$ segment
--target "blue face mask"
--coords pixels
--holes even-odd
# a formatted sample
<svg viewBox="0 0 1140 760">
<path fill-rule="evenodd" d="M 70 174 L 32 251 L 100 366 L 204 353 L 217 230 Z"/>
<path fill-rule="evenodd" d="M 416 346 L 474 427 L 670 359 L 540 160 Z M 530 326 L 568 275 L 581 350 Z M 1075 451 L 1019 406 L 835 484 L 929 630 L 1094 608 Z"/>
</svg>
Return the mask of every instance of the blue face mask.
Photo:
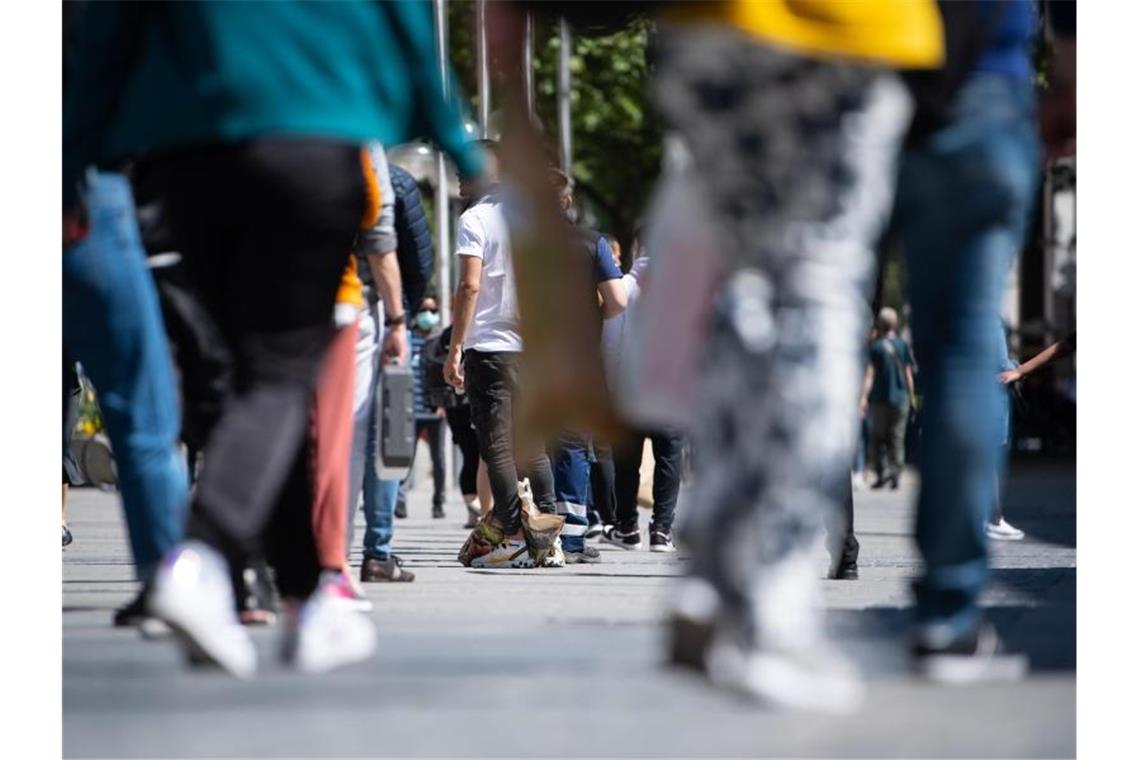
<svg viewBox="0 0 1140 760">
<path fill-rule="evenodd" d="M 440 315 L 436 312 L 422 311 L 415 316 L 415 326 L 424 332 L 429 331 L 439 323 L 440 319 Z"/>
</svg>

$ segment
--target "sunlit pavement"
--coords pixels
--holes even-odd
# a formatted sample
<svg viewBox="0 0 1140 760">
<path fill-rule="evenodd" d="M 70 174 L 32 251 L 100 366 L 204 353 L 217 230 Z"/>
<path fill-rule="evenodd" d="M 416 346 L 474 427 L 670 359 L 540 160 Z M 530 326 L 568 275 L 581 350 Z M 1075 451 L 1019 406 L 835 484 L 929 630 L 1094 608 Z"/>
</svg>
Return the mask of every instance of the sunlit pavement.
<svg viewBox="0 0 1140 760">
<path fill-rule="evenodd" d="M 920 757 L 927 756 L 1067 757 L 1075 755 L 1075 471 L 1070 463 L 1018 467 L 1011 479 L 1006 518 L 1030 535 L 1024 542 L 994 545 L 994 582 L 985 602 L 1007 642 L 1031 655 L 1032 677 L 1020 684 L 935 689 L 908 676 L 904 654 L 909 582 L 920 566 L 908 536 L 916 483 L 911 475 L 900 490 L 856 492 L 856 526 L 862 549 L 858 582 L 824 581 L 833 637 L 861 666 L 868 682 L 868 698 L 859 713 L 844 719 L 766 710 L 709 689 L 697 678 L 662 668 L 658 620 L 670 577 L 684 569 L 684 558 L 601 546 L 604 563 L 544 571 L 472 571 L 453 560 L 463 537 L 463 505 L 451 502 L 446 520 L 432 520 L 427 492 L 413 493 L 409 519 L 397 521 L 396 550 L 417 574 L 415 583 L 366 586 L 382 641 L 379 655 L 365 664 L 320 677 L 299 676 L 277 664 L 279 629 L 255 629 L 262 671 L 249 683 L 186 669 L 172 641 L 143 641 L 136 631 L 112 629 L 111 616 L 136 590 L 116 496 L 87 489 L 74 490 L 69 511 L 75 543 L 63 552 L 63 691 L 64 753 L 68 757 L 273 756 L 822 756 Z"/>
</svg>

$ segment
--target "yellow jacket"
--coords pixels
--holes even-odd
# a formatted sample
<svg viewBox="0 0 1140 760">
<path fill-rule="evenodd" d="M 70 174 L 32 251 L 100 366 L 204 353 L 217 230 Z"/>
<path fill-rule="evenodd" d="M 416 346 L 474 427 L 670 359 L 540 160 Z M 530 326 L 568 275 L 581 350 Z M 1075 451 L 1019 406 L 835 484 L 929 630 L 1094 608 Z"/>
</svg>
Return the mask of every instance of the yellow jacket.
<svg viewBox="0 0 1140 760">
<path fill-rule="evenodd" d="M 707 22 L 727 24 L 769 43 L 811 55 L 857 59 L 893 68 L 935 68 L 943 63 L 943 35 L 940 15 L 935 0 L 713 0 L 708 2 L 692 2 L 670 7 L 663 15 L 663 20 L 682 23 Z"/>
</svg>

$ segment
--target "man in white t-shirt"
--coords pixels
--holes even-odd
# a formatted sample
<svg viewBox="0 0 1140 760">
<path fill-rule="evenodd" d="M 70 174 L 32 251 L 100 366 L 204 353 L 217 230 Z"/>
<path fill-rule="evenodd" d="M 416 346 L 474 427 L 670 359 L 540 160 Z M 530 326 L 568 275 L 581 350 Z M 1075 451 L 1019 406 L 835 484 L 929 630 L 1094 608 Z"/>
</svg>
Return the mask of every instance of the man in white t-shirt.
<svg viewBox="0 0 1140 760">
<path fill-rule="evenodd" d="M 444 377 L 452 386 L 466 391 L 482 460 L 486 462 L 494 500 L 494 510 L 479 522 L 459 554 L 461 563 L 474 567 L 528 567 L 564 564 L 559 544 L 552 550 L 528 545 L 523 530 L 519 490 L 520 475 L 529 477 L 535 504 L 541 512 L 555 513 L 554 485 L 550 462 L 544 451 L 523 454 L 515 451 L 513 415 L 518 395 L 518 360 L 523 347 L 518 324 L 518 304 L 508 228 L 503 209 L 504 194 L 498 183 L 498 151 L 495 142 L 482 141 L 487 153 L 485 176 L 478 182 L 461 179 L 461 195 L 477 199 L 459 218 L 456 249 L 459 263 L 459 275 L 452 308 L 453 332 Z"/>
</svg>

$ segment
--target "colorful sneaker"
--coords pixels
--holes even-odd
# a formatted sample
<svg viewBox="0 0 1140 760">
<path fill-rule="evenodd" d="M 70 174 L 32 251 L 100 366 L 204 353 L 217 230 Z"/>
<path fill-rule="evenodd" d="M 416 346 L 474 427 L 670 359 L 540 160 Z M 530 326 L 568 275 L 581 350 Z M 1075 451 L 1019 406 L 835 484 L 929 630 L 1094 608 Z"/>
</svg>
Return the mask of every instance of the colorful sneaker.
<svg viewBox="0 0 1140 760">
<path fill-rule="evenodd" d="M 676 547 L 673 542 L 671 531 L 657 528 L 651 528 L 650 533 L 650 552 L 672 553 L 677 551 Z"/>
<path fill-rule="evenodd" d="M 555 540 L 555 543 L 551 550 L 547 553 L 542 561 L 542 567 L 547 568 L 558 568 L 563 567 L 570 562 L 569 554 L 564 552 L 560 537 Z"/>
<path fill-rule="evenodd" d="M 475 568 L 533 568 L 537 566 L 535 561 L 531 556 L 525 539 L 522 533 L 516 533 L 491 547 L 490 550 L 472 559 L 469 566 Z M 543 566 L 559 566 L 545 564 L 546 560 L 552 560 L 554 556 L 548 556 L 544 561 Z M 562 564 L 566 563 L 563 557 Z"/>
<path fill-rule="evenodd" d="M 165 557 L 156 573 L 148 602 L 149 613 L 167 623 L 181 641 L 191 661 L 217 665 L 235 676 L 247 678 L 255 673 L 257 662 L 256 650 L 249 636 L 238 620 L 235 608 L 232 584 L 225 560 L 217 551 L 201 542 L 192 540 L 178 545 Z"/>
<path fill-rule="evenodd" d="M 373 606 L 371 602 L 355 584 L 349 574 L 344 571 L 324 571 L 321 577 L 321 582 L 327 594 L 334 600 L 338 600 L 350 609 L 360 612 L 369 612 L 373 610 Z"/>
<path fill-rule="evenodd" d="M 305 673 L 321 673 L 370 658 L 377 649 L 377 632 L 371 621 L 345 603 L 340 587 L 339 573 L 326 570 L 316 591 L 303 605 L 293 601 L 286 607 L 286 628 L 281 657 L 285 663 Z"/>
<path fill-rule="evenodd" d="M 629 530 L 621 530 L 615 525 L 605 526 L 602 535 L 602 541 L 627 550 L 634 550 L 641 548 L 641 536 L 640 531 L 637 527 Z"/>
</svg>

